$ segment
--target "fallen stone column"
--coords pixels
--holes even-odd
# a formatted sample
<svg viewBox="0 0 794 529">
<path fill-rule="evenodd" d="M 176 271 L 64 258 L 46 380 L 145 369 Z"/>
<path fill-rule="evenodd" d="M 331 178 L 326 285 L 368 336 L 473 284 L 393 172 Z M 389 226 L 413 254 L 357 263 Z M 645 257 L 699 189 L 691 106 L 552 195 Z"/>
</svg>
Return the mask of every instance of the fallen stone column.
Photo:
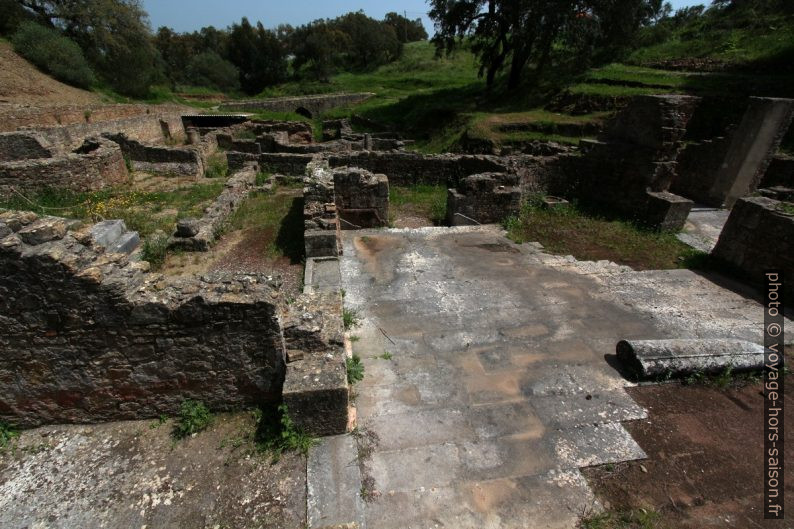
<svg viewBox="0 0 794 529">
<path fill-rule="evenodd" d="M 765 351 L 763 346 L 747 341 L 731 339 L 674 339 L 670 340 L 621 340 L 616 347 L 618 359 L 640 378 L 651 378 L 661 376 L 679 376 L 694 373 L 722 373 L 727 367 L 735 371 L 760 369 L 764 367 Z"/>
</svg>

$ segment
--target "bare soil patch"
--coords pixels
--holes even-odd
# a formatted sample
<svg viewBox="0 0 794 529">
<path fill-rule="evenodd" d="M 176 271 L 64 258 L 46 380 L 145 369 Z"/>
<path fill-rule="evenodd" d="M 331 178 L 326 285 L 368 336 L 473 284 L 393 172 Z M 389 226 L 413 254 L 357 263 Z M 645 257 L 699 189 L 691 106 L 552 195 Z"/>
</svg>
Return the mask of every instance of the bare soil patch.
<svg viewBox="0 0 794 529">
<path fill-rule="evenodd" d="M 172 438 L 173 420 L 134 421 L 85 426 L 49 426 L 23 432 L 8 449 L 0 452 L 0 527 L 146 527 L 300 529 L 306 524 L 306 458 L 298 453 L 285 453 L 275 464 L 267 454 L 258 451 L 253 440 L 257 425 L 253 412 L 218 415 L 209 429 L 177 442 Z"/>
<path fill-rule="evenodd" d="M 687 386 L 676 383 L 633 388 L 628 391 L 635 400 L 649 410 L 649 419 L 628 423 L 626 427 L 648 455 L 649 459 L 585 469 L 584 473 L 600 499 L 611 511 L 620 512 L 646 510 L 659 514 L 653 525 L 592 525 L 603 529 L 641 527 L 694 529 L 729 528 L 743 529 L 760 528 L 788 529 L 793 526 L 791 522 L 763 520 L 763 387 L 760 383 L 724 389 L 697 384 Z M 785 387 L 787 407 L 785 417 L 788 423 L 794 422 L 794 378 L 786 377 Z M 787 464 L 794 462 L 794 442 L 790 435 L 786 441 Z M 790 498 L 794 497 L 794 485 L 790 480 L 784 492 Z"/>
<path fill-rule="evenodd" d="M 50 105 L 67 104 L 94 104 L 100 102 L 100 98 L 96 94 L 67 85 L 56 80 L 41 72 L 34 66 L 14 52 L 11 44 L 7 42 L 0 42 L 0 62 L 2 66 L 0 70 L 0 103 L 31 104 L 46 104 Z"/>
</svg>

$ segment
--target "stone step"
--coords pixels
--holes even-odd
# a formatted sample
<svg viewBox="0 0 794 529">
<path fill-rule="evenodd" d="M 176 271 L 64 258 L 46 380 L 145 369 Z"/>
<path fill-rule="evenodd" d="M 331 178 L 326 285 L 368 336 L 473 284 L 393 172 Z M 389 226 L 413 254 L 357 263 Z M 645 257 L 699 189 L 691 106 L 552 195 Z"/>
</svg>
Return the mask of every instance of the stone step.
<svg viewBox="0 0 794 529">
<path fill-rule="evenodd" d="M 107 220 L 95 224 L 91 229 L 91 233 L 95 243 L 107 249 L 115 243 L 123 233 L 127 231 L 125 223 L 121 220 Z"/>
<path fill-rule="evenodd" d="M 366 529 L 364 517 L 364 501 L 362 497 L 362 483 L 359 465 L 358 448 L 354 438 L 350 434 L 322 438 L 318 444 L 311 448 L 307 462 L 307 507 L 308 529 L 317 529 L 336 526 L 349 526 Z"/>
<path fill-rule="evenodd" d="M 130 254 L 137 248 L 140 243 L 140 238 L 138 232 L 132 231 L 127 231 L 120 236 L 112 245 L 107 248 L 108 253 L 119 253 Z"/>
</svg>

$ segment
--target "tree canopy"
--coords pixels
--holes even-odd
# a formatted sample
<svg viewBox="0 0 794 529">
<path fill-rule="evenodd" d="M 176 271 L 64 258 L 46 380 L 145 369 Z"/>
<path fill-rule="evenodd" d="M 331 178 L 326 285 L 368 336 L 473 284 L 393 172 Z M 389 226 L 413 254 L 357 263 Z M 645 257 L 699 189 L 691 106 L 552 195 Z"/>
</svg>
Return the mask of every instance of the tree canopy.
<svg viewBox="0 0 794 529">
<path fill-rule="evenodd" d="M 453 50 L 463 37 L 470 39 L 473 52 L 478 56 L 481 65 L 480 74 L 486 76 L 488 86 L 492 85 L 497 74 L 504 69 L 509 70 L 508 87 L 513 89 L 518 86 L 528 65 L 538 73 L 543 71 L 551 61 L 556 51 L 586 62 L 596 48 L 603 49 L 627 44 L 640 26 L 649 22 L 663 7 L 662 0 L 430 0 L 430 16 L 435 21 L 436 34 L 433 40 L 440 52 Z"/>
</svg>

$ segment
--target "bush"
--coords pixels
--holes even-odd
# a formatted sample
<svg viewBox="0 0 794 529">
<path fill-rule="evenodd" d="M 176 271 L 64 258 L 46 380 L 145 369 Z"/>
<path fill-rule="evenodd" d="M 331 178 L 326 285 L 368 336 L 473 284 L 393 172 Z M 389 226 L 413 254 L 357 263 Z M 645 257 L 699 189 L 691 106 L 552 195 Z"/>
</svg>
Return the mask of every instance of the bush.
<svg viewBox="0 0 794 529">
<path fill-rule="evenodd" d="M 191 59 L 187 67 L 186 77 L 190 83 L 197 86 L 208 87 L 227 92 L 238 90 L 240 86 L 239 79 L 239 71 L 233 64 L 225 60 L 215 52 L 209 51 L 197 55 Z"/>
<path fill-rule="evenodd" d="M 182 439 L 202 431 L 206 429 L 213 421 L 213 416 L 202 402 L 189 400 L 185 400 L 180 407 L 180 414 L 174 426 L 173 435 L 176 439 Z"/>
<path fill-rule="evenodd" d="M 78 87 L 87 88 L 96 83 L 96 78 L 80 48 L 76 43 L 52 29 L 30 22 L 23 22 L 11 39 L 15 51 L 42 70 L 59 80 Z"/>
</svg>

